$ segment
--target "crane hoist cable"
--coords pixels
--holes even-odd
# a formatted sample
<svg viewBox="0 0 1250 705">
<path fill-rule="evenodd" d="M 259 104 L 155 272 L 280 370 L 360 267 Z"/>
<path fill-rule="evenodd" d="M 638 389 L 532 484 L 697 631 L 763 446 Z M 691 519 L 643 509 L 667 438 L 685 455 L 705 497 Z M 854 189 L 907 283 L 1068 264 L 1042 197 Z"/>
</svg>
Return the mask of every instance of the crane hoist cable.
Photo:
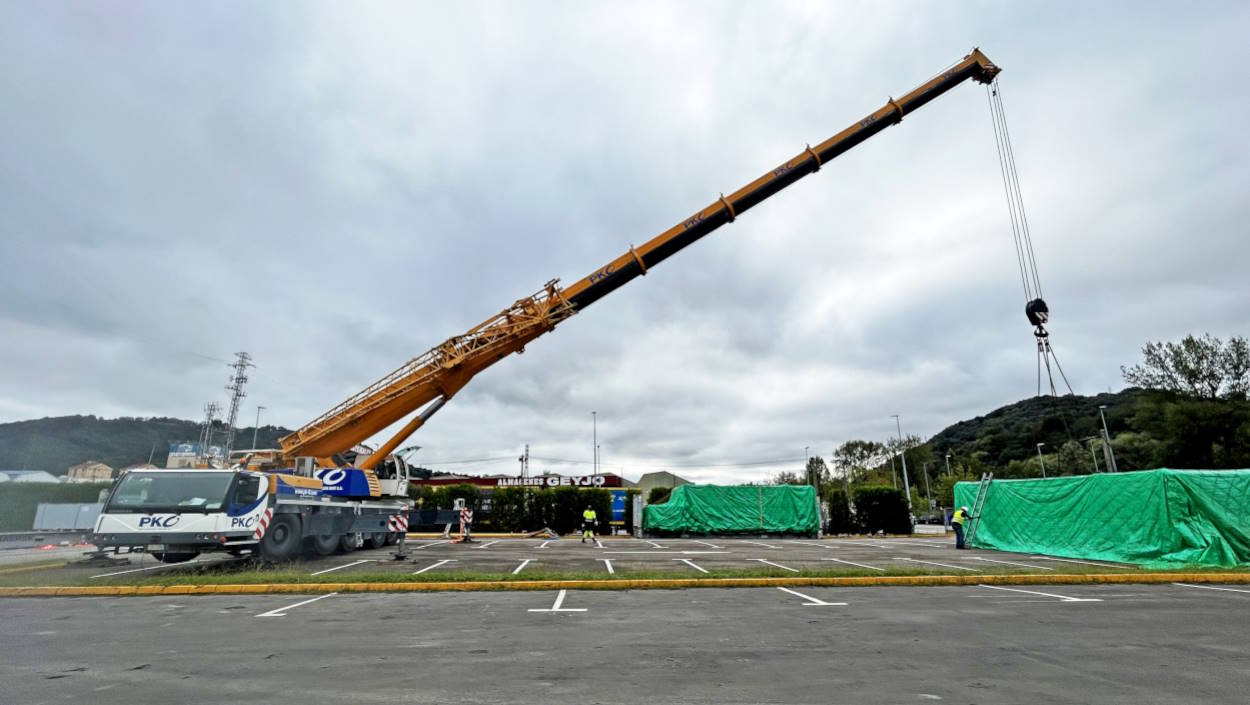
<svg viewBox="0 0 1250 705">
<path fill-rule="evenodd" d="M 1053 349 L 1045 325 L 1049 320 L 1049 309 L 1044 299 L 1033 245 L 1002 99 L 1002 89 L 995 77 L 986 87 L 999 161 L 1009 213 L 1013 239 L 1024 297 L 1026 316 L 1033 327 L 1037 346 L 1038 374 L 1037 388 L 1039 397 L 1042 392 L 1042 370 L 1046 372 L 1050 396 L 1055 399 L 1059 396 L 1053 372 L 1058 372 L 1069 394 L 1074 393 Z"/>
</svg>

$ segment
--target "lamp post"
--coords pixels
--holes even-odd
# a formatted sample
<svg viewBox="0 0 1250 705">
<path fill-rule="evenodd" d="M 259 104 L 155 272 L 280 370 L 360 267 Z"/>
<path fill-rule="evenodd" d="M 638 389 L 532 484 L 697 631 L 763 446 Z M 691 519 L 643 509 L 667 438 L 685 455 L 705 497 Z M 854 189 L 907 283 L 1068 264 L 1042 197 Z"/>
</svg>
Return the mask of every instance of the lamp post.
<svg viewBox="0 0 1250 705">
<path fill-rule="evenodd" d="M 901 430 L 901 422 L 897 413 L 890 416 L 896 419 L 896 426 L 900 443 L 900 454 L 905 494 L 906 494 L 909 510 L 909 515 L 912 511 L 912 508 L 906 462 L 905 453 L 905 447 Z"/>
<path fill-rule="evenodd" d="M 1094 468 L 1094 472 L 1096 473 L 1100 472 L 1097 460 L 1097 456 L 1091 444 L 1086 446 L 1090 450 Z M 1096 439 L 1100 439 L 1100 436 L 1089 436 L 1080 440 L 1088 444 L 1088 442 Z"/>
<path fill-rule="evenodd" d="M 951 456 L 950 453 L 945 453 L 945 460 L 946 472 L 947 476 L 951 476 L 951 472 L 949 462 Z"/>
<path fill-rule="evenodd" d="M 1100 405 L 1099 408 L 1103 431 L 1103 436 L 1107 457 L 1107 461 L 1111 472 L 1118 472 L 1118 465 L 1115 460 L 1114 451 L 1112 447 L 1104 411 L 1106 407 L 1105 405 Z"/>
<path fill-rule="evenodd" d="M 259 425 L 259 419 L 261 410 L 265 409 L 266 407 L 258 405 L 256 415 L 256 422 L 254 428 L 254 435 L 253 439 L 252 448 L 254 450 L 256 449 L 258 429 Z"/>
<path fill-rule="evenodd" d="M 592 410 L 592 450 L 593 454 L 592 459 L 592 474 L 597 475 L 598 457 L 597 430 L 597 412 Z"/>
<path fill-rule="evenodd" d="M 927 511 L 931 511 L 932 507 L 932 499 L 930 490 L 927 466 L 927 462 L 925 462 L 922 467 L 926 494 L 926 500 L 930 506 Z"/>
<path fill-rule="evenodd" d="M 1043 456 L 1042 455 L 1042 448 L 1046 443 L 1037 443 L 1037 449 L 1039 458 L 1039 462 L 1041 466 L 1041 470 L 1044 480 L 1046 477 L 1046 473 Z"/>
</svg>

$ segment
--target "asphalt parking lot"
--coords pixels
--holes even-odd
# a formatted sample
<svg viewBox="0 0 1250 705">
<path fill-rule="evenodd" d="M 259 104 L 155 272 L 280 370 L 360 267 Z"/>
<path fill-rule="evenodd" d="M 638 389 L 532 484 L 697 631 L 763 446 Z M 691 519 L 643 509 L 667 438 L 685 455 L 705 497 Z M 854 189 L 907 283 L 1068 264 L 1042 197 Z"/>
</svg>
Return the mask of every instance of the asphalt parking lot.
<svg viewBox="0 0 1250 705">
<path fill-rule="evenodd" d="M 869 539 L 710 538 L 706 539 L 606 539 L 584 544 L 578 538 L 548 539 L 482 538 L 465 545 L 439 539 L 408 540 L 406 561 L 393 561 L 391 548 L 368 550 L 322 557 L 307 557 L 282 568 L 300 571 L 332 581 L 358 573 L 396 572 L 429 577 L 470 573 L 521 575 L 538 571 L 564 571 L 609 577 L 641 571 L 671 573 L 673 577 L 698 577 L 714 571 L 770 571 L 781 576 L 808 572 L 838 570 L 870 574 L 910 570 L 973 575 L 980 572 L 1032 572 L 1130 569 L 1110 563 L 976 550 L 956 551 L 950 538 L 911 538 Z M 40 578 L 49 581 L 117 583 L 154 575 L 171 575 L 213 567 L 229 571 L 231 564 L 217 556 L 203 556 L 192 563 L 169 565 L 136 553 L 129 564 L 104 567 L 71 566 L 41 573 Z M 240 569 L 247 563 L 236 562 Z"/>
<path fill-rule="evenodd" d="M 1027 587 L 752 588 L 687 590 L 280 595 L 129 598 L 16 598 L 3 601 L 0 625 L 0 703 L 92 702 L 279 703 L 478 702 L 607 703 L 652 701 L 682 703 L 884 703 L 946 701 L 969 703 L 1122 703 L 1167 702 L 1243 703 L 1250 688 L 1250 651 L 1245 648 L 1246 609 L 1250 608 L 1250 588 L 1167 584 Z"/>
</svg>

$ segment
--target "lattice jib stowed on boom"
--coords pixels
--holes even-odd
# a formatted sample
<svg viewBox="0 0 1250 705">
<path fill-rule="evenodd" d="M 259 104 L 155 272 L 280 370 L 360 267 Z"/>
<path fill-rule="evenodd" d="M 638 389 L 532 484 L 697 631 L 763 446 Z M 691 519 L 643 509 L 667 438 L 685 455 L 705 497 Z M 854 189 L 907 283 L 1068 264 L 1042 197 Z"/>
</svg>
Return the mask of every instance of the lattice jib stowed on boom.
<svg viewBox="0 0 1250 705">
<path fill-rule="evenodd" d="M 294 433 L 281 439 L 284 455 L 288 460 L 296 456 L 329 457 L 363 438 L 368 438 L 400 420 L 414 409 L 433 402 L 439 407 L 476 374 L 503 357 L 523 350 L 527 343 L 554 328 L 556 324 L 574 314 L 575 310 L 561 294 L 553 279 L 539 292 L 518 300 L 509 307 L 463 334 L 452 337 L 403 365 L 342 402 Z M 416 417 L 393 441 L 401 442 L 434 413 L 436 408 Z M 389 441 L 361 465 L 369 468 L 393 450 Z"/>
</svg>

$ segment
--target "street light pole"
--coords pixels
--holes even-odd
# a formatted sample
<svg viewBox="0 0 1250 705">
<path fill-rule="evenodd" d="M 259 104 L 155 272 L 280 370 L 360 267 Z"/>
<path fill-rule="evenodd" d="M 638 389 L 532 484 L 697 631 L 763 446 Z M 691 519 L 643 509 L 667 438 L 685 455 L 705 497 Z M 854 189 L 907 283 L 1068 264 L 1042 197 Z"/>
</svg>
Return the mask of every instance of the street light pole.
<svg viewBox="0 0 1250 705">
<path fill-rule="evenodd" d="M 1082 438 L 1081 441 L 1087 443 L 1087 446 L 1091 453 L 1094 469 L 1094 473 L 1098 473 L 1100 471 L 1097 460 L 1097 456 L 1091 444 L 1090 446 L 1088 442 L 1097 439 L 1101 440 L 1099 435 Z"/>
<path fill-rule="evenodd" d="M 896 419 L 896 426 L 900 443 L 900 454 L 905 493 L 906 493 L 909 510 L 909 515 L 912 511 L 912 508 L 906 462 L 905 451 L 906 450 L 901 431 L 901 422 L 897 413 L 891 416 Z"/>
<path fill-rule="evenodd" d="M 597 476 L 598 458 L 597 429 L 597 412 L 592 410 L 592 450 L 593 454 L 592 459 L 592 474 Z"/>
<path fill-rule="evenodd" d="M 1044 480 L 1046 477 L 1046 473 L 1043 456 L 1042 455 L 1042 448 L 1046 443 L 1037 443 L 1037 449 L 1039 458 L 1039 462 L 1041 466 L 1041 470 Z"/>
<path fill-rule="evenodd" d="M 1115 459 L 1114 452 L 1112 447 L 1104 411 L 1106 406 L 1101 404 L 1099 407 L 1103 430 L 1103 436 L 1111 473 L 1118 472 L 1118 465 Z"/>
<path fill-rule="evenodd" d="M 949 453 L 945 453 L 945 460 L 946 472 L 947 476 L 951 476 L 951 472 L 949 463 L 950 457 L 951 457 Z"/>
<path fill-rule="evenodd" d="M 259 419 L 261 410 L 265 409 L 266 407 L 258 405 L 257 408 L 256 418 L 256 422 L 254 428 L 254 435 L 253 439 L 252 448 L 254 450 L 256 449 L 258 429 L 259 425 Z"/>
</svg>

